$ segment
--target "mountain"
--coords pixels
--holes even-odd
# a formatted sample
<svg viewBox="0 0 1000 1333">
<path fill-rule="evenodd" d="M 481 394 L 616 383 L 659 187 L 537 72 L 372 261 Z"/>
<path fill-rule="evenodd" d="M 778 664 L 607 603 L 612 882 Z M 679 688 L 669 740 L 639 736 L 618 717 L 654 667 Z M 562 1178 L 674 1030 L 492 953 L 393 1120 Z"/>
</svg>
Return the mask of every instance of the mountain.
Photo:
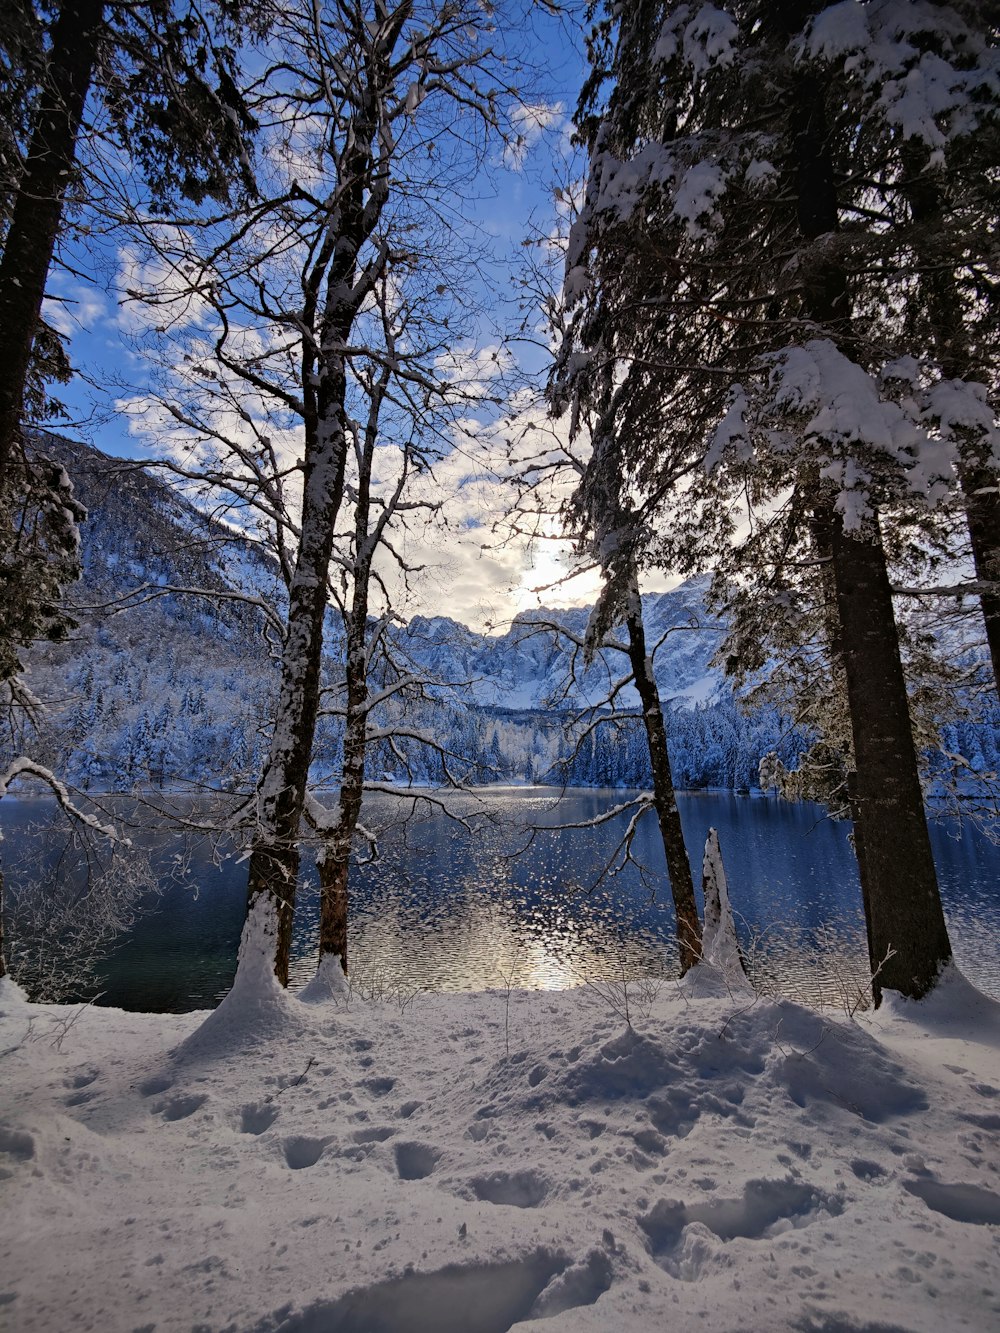
<svg viewBox="0 0 1000 1333">
<path fill-rule="evenodd" d="M 124 790 L 136 783 L 245 785 L 264 759 L 276 674 L 273 639 L 268 640 L 266 607 L 281 610 L 285 594 L 274 562 L 246 536 L 198 509 L 155 472 L 55 436 L 44 436 L 39 446 L 65 466 L 89 515 L 82 529 L 83 578 L 69 593 L 80 627 L 69 643 L 35 645 L 28 664 L 28 682 L 47 707 L 32 753 L 79 785 Z M 459 767 L 470 780 L 557 781 L 633 786 L 648 781 L 647 760 L 638 718 L 601 726 L 578 755 L 564 733 L 572 710 L 601 702 L 609 683 L 627 672 L 623 655 L 610 653 L 587 668 L 572 663 L 570 643 L 549 628 L 555 624 L 582 638 L 589 614 L 586 608 L 531 611 L 517 617 L 503 635 L 484 636 L 446 617 L 417 616 L 396 631 L 396 648 L 435 682 L 427 702 L 408 705 L 407 722 L 433 732 L 467 762 Z M 760 756 L 776 745 L 789 762 L 802 738 L 785 736 L 775 717 L 743 718 L 720 671 L 711 665 L 721 627 L 705 612 L 705 580 L 693 579 L 671 591 L 644 598 L 649 643 L 669 639 L 656 657 L 657 683 L 668 706 L 676 775 L 682 785 L 753 785 Z M 337 725 L 326 722 L 317 740 L 317 770 L 321 777 L 337 777 Z M 385 745 L 370 756 L 369 771 L 382 777 L 403 778 L 399 755 Z M 426 782 L 441 778 L 440 765 L 410 748 L 408 775 Z M 638 698 L 630 688 L 618 698 L 621 708 L 638 708 Z M 330 614 L 331 658 L 336 652 L 337 624 Z"/>
<path fill-rule="evenodd" d="M 504 634 L 484 637 L 445 617 L 414 617 L 407 628 L 407 638 L 423 656 L 433 657 L 438 673 L 449 679 L 468 679 L 472 698 L 483 706 L 501 706 L 513 711 L 579 707 L 598 704 L 606 696 L 608 683 L 628 671 L 625 656 L 611 652 L 586 670 L 580 658 L 572 675 L 568 672 L 572 645 L 551 632 L 551 626 L 563 627 L 579 640 L 584 636 L 590 612 L 588 608 L 543 608 L 518 615 Z M 731 692 L 721 671 L 710 664 L 722 627 L 704 609 L 708 578 L 693 578 L 670 592 L 645 595 L 643 602 L 648 642 L 655 646 L 665 634 L 671 635 L 669 646 L 655 656 L 655 672 L 663 700 L 691 706 L 728 699 Z M 639 708 L 638 695 L 630 685 L 619 697 L 620 708 Z"/>
</svg>

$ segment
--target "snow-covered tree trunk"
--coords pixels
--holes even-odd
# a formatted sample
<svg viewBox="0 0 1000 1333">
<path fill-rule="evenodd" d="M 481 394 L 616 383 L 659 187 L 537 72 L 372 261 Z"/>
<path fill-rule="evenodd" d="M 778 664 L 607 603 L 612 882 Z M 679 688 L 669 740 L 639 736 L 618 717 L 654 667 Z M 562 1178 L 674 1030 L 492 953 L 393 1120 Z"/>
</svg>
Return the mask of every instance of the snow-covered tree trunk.
<svg viewBox="0 0 1000 1333">
<path fill-rule="evenodd" d="M 674 904 L 681 973 L 685 974 L 701 958 L 702 932 L 672 776 L 662 707 L 650 657 L 647 648 L 638 583 L 633 566 L 630 573 L 626 597 L 625 620 L 628 636 L 629 658 L 641 704 L 649 751 L 653 783 L 653 798 L 667 864 L 668 875 Z"/>
<path fill-rule="evenodd" d="M 702 884 L 704 900 L 704 925 L 701 959 L 720 969 L 725 979 L 733 985 L 742 988 L 746 982 L 746 966 L 738 941 L 718 834 L 715 828 L 709 828 L 703 858 Z"/>
<path fill-rule="evenodd" d="M 889 581 L 876 515 L 864 533 L 850 533 L 832 503 L 817 494 L 812 525 L 822 549 L 829 552 L 839 642 L 831 646 L 843 663 L 857 780 L 853 812 L 859 834 L 859 861 L 873 974 L 882 965 L 877 983 L 916 999 L 929 992 L 951 954 L 925 816 Z M 804 239 L 815 242 L 838 231 L 837 195 L 824 106 L 825 89 L 812 74 L 803 72 L 797 81 L 790 123 L 794 134 L 798 223 Z M 815 262 L 803 282 L 803 312 L 848 349 L 850 344 L 850 305 L 847 275 L 836 261 Z"/>
<path fill-rule="evenodd" d="M 4 928 L 4 891 L 5 883 L 2 865 L 0 865 L 0 980 L 7 975 L 6 952 Z"/>
<path fill-rule="evenodd" d="M 368 697 L 366 641 L 370 560 L 356 562 L 354 595 L 347 627 L 346 658 L 346 711 L 341 779 L 335 823 L 326 843 L 319 865 L 321 890 L 319 956 L 321 968 L 325 957 L 338 957 L 345 974 L 348 968 L 349 875 L 353 841 L 361 810 L 364 790 L 368 713 Z"/>
<path fill-rule="evenodd" d="M 336 822 L 326 844 L 319 865 L 321 894 L 319 951 L 320 965 L 327 956 L 337 957 L 345 974 L 348 967 L 349 877 L 353 840 L 360 815 L 364 789 L 366 742 L 366 688 L 363 675 L 349 680 L 347 695 L 347 717 L 344 742 L 344 756 Z"/>
<path fill-rule="evenodd" d="M 347 443 L 343 424 L 345 377 L 334 365 L 333 385 L 325 406 L 324 420 L 306 451 L 301 537 L 291 586 L 274 731 L 267 765 L 259 790 L 259 826 L 248 872 L 248 921 L 259 896 L 270 898 L 277 917 L 275 973 L 282 984 L 287 984 L 299 860 L 299 835 L 319 704 L 324 622 L 328 603 L 328 581 L 334 529 L 343 491 Z"/>
</svg>

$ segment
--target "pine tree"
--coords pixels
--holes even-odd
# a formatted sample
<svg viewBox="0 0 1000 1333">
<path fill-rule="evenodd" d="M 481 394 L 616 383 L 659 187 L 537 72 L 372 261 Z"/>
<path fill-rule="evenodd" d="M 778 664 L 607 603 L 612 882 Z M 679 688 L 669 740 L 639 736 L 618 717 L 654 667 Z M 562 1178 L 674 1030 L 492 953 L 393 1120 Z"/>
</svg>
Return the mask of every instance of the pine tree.
<svg viewBox="0 0 1000 1333">
<path fill-rule="evenodd" d="M 917 997 L 929 990 L 950 954 L 923 810 L 880 526 L 890 517 L 927 508 L 949 488 L 949 462 L 914 411 L 878 373 L 892 351 L 866 310 L 879 300 L 864 283 L 885 243 L 868 219 L 865 181 L 876 171 L 826 62 L 811 55 L 808 40 L 818 5 L 785 3 L 774 5 L 647 4 L 596 27 L 591 43 L 592 74 L 577 121 L 591 155 L 585 202 L 570 240 L 566 284 L 578 310 L 562 348 L 554 386 L 556 403 L 596 418 L 593 458 L 574 502 L 613 579 L 637 558 L 689 568 L 717 564 L 717 587 L 734 617 L 729 666 L 741 672 L 761 667 L 783 647 L 844 702 L 849 724 L 843 763 L 858 774 L 850 787 L 873 966 L 885 985 Z M 627 502 L 642 521 L 623 529 L 617 521 Z"/>
</svg>

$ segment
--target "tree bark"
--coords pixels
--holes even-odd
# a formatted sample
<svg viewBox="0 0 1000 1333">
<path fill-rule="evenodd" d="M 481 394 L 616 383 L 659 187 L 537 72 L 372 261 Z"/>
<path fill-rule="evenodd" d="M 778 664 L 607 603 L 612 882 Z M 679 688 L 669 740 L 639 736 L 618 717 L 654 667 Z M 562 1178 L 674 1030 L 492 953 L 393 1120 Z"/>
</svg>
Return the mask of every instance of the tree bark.
<svg viewBox="0 0 1000 1333">
<path fill-rule="evenodd" d="M 357 314 L 386 261 L 387 252 L 381 248 L 366 268 L 359 265 L 359 253 L 375 231 L 390 193 L 388 164 L 376 165 L 374 151 L 387 98 L 393 95 L 391 56 L 411 9 L 404 1 L 379 28 L 366 52 L 368 82 L 358 90 L 354 113 L 343 135 L 344 149 L 335 163 L 338 186 L 327 206 L 329 214 L 323 239 L 303 276 L 301 387 L 306 411 L 303 503 L 300 542 L 291 584 L 276 722 L 268 762 L 258 790 L 260 830 L 251 855 L 248 879 L 248 921 L 260 896 L 269 897 L 278 917 L 274 972 L 282 986 L 287 984 L 299 859 L 298 845 L 319 705 L 321 663 L 334 530 L 343 497 L 347 454 L 347 348 Z"/>
<path fill-rule="evenodd" d="M 662 707 L 647 647 L 637 578 L 633 569 L 630 573 L 626 596 L 626 622 L 629 658 L 641 704 L 651 763 L 654 803 L 665 855 L 670 886 L 674 904 L 681 973 L 685 974 L 701 957 L 702 929 L 695 897 L 691 870 L 677 804 L 671 769 Z"/>
<path fill-rule="evenodd" d="M 0 866 L 0 979 L 7 975 L 8 970 L 7 967 L 5 947 L 6 946 L 3 915 L 4 911 L 4 892 L 5 886 L 4 875 L 2 866 Z"/>
<path fill-rule="evenodd" d="M 321 894 L 319 951 L 320 963 L 328 954 L 338 957 L 345 975 L 348 969 L 349 871 L 354 835 L 360 815 L 364 788 L 368 697 L 365 656 L 365 616 L 358 627 L 353 611 L 348 637 L 347 672 L 347 710 L 343 748 L 343 763 L 336 821 L 320 863 Z"/>
<path fill-rule="evenodd" d="M 884 986 L 916 999 L 928 993 L 952 955 L 929 841 L 888 576 L 876 517 L 866 536 L 849 534 L 832 504 L 820 502 L 813 513 L 820 546 L 829 550 L 839 643 L 847 694 L 857 778 L 854 809 L 858 857 L 876 1004 Z M 823 87 L 810 75 L 799 76 L 791 109 L 798 222 L 804 239 L 814 240 L 838 230 L 838 210 Z M 849 354 L 852 337 L 847 275 L 837 263 L 817 261 L 805 278 L 802 312 Z"/>
<path fill-rule="evenodd" d="M 977 365 L 969 344 L 953 270 L 926 255 L 924 238 L 934 235 L 947 237 L 948 222 L 940 186 L 931 172 L 927 154 L 908 141 L 903 150 L 904 175 L 902 188 L 916 229 L 913 245 L 935 353 L 944 379 L 990 382 L 985 367 Z M 1000 586 L 1000 474 L 991 463 L 987 441 L 967 436 L 959 442 L 958 472 L 977 581 Z M 996 689 L 1000 692 L 1000 591 L 979 594 Z"/>
<path fill-rule="evenodd" d="M 342 769 L 336 820 L 320 863 L 321 892 L 319 953 L 320 963 L 327 954 L 337 956 L 346 975 L 348 968 L 349 869 L 354 835 L 360 815 L 364 789 L 367 736 L 367 706 L 368 698 L 366 640 L 371 559 L 364 553 L 355 562 L 353 599 L 347 625 L 346 660 L 346 711 Z M 367 542 L 367 506 L 359 503 L 359 530 L 362 526 L 360 514 L 364 508 L 364 537 Z M 363 479 L 358 491 L 367 492 Z"/>
<path fill-rule="evenodd" d="M 325 436 L 306 449 L 301 537 L 291 585 L 278 702 L 269 760 L 258 791 L 260 830 L 250 858 L 248 878 L 248 916 L 261 894 L 270 897 L 277 914 L 274 973 L 282 985 L 287 985 L 300 854 L 298 842 L 319 705 L 324 623 L 328 602 L 328 579 L 335 524 L 343 495 L 347 442 L 343 425 L 346 382 L 341 367 L 327 404 Z"/>
<path fill-rule="evenodd" d="M 951 953 L 924 810 L 887 570 L 877 531 L 871 541 L 846 534 L 841 516 L 829 508 L 824 517 L 828 529 L 840 630 L 840 647 L 851 717 L 856 773 L 853 811 L 876 1001 L 884 987 L 918 999 L 930 990 Z"/>
<path fill-rule="evenodd" d="M 0 477 L 4 476 L 20 449 L 20 434 L 27 378 L 49 270 L 61 224 L 65 194 L 72 178 L 78 134 L 104 28 L 104 0 L 63 0 L 52 34 L 52 44 L 33 129 L 0 264 Z"/>
</svg>

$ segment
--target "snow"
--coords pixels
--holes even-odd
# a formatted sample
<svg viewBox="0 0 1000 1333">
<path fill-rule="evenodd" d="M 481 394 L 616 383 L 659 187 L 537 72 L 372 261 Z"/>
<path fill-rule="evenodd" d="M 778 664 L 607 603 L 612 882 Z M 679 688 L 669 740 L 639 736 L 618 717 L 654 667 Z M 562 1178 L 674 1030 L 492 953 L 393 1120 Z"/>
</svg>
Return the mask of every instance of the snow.
<svg viewBox="0 0 1000 1333">
<path fill-rule="evenodd" d="M 715 65 L 726 66 L 733 62 L 738 35 L 738 26 L 729 14 L 710 4 L 703 4 L 684 32 L 684 56 L 697 74 L 703 74 Z"/>
<path fill-rule="evenodd" d="M 267 1011 L 238 1027 L 203 1014 L 155 1015 L 29 1004 L 9 981 L 0 981 L 0 1157 L 4 1180 L 0 1306 L 11 1333 L 90 1326 L 108 1330 L 391 1333 L 499 1333 L 513 1327 L 646 1333 L 654 1329 L 778 1330 L 992 1330 L 1000 1318 L 1000 1008 L 951 972 L 921 1005 L 892 1002 L 857 1018 L 727 991 L 703 964 L 681 983 L 633 984 L 628 1027 L 614 989 L 404 996 L 385 1004 L 334 991 L 303 1004 L 257 979 L 247 990 Z"/>
<path fill-rule="evenodd" d="M 1000 53 L 987 41 L 985 25 L 981 31 L 967 24 L 958 7 L 915 0 L 872 0 L 868 3 L 846 0 L 823 9 L 810 23 L 801 46 L 802 57 L 844 62 L 845 71 L 858 77 L 872 99 L 872 107 L 905 137 L 920 140 L 931 150 L 931 163 L 939 166 L 950 142 L 974 132 L 983 122 L 996 117 L 996 100 L 1000 85 Z"/>
<path fill-rule="evenodd" d="M 666 18 L 651 54 L 652 63 L 670 63 L 682 48 L 685 61 L 698 73 L 703 73 L 715 65 L 726 66 L 734 59 L 738 30 L 737 24 L 729 14 L 711 4 L 699 5 L 691 18 L 693 5 L 678 5 Z"/>
<path fill-rule="evenodd" d="M 717 969 L 727 987 L 734 992 L 741 990 L 748 991 L 749 987 L 738 941 L 718 833 L 714 827 L 709 830 L 703 857 L 702 881 L 705 903 L 702 949 L 702 961 Z"/>
<path fill-rule="evenodd" d="M 910 491 L 932 506 L 945 498 L 954 462 L 947 440 L 932 438 L 904 405 L 883 396 L 877 381 L 826 339 L 814 339 L 799 347 L 789 347 L 762 359 L 771 365 L 769 384 L 771 411 L 798 413 L 805 417 L 801 436 L 803 443 L 830 448 L 834 455 L 821 467 L 821 475 L 838 485 L 837 508 L 844 514 L 846 528 L 857 529 L 870 512 L 871 471 L 852 452 L 858 444 L 898 466 Z M 726 424 L 734 414 L 732 408 L 720 427 L 722 448 L 727 443 Z M 738 426 L 729 426 L 729 435 L 738 439 Z"/>
<path fill-rule="evenodd" d="M 674 198 L 673 213 L 683 221 L 688 235 L 695 239 L 705 234 L 705 221 L 711 227 L 721 223 L 721 215 L 715 206 L 726 190 L 726 174 L 716 163 L 706 160 L 694 164 L 683 173 Z"/>
</svg>

